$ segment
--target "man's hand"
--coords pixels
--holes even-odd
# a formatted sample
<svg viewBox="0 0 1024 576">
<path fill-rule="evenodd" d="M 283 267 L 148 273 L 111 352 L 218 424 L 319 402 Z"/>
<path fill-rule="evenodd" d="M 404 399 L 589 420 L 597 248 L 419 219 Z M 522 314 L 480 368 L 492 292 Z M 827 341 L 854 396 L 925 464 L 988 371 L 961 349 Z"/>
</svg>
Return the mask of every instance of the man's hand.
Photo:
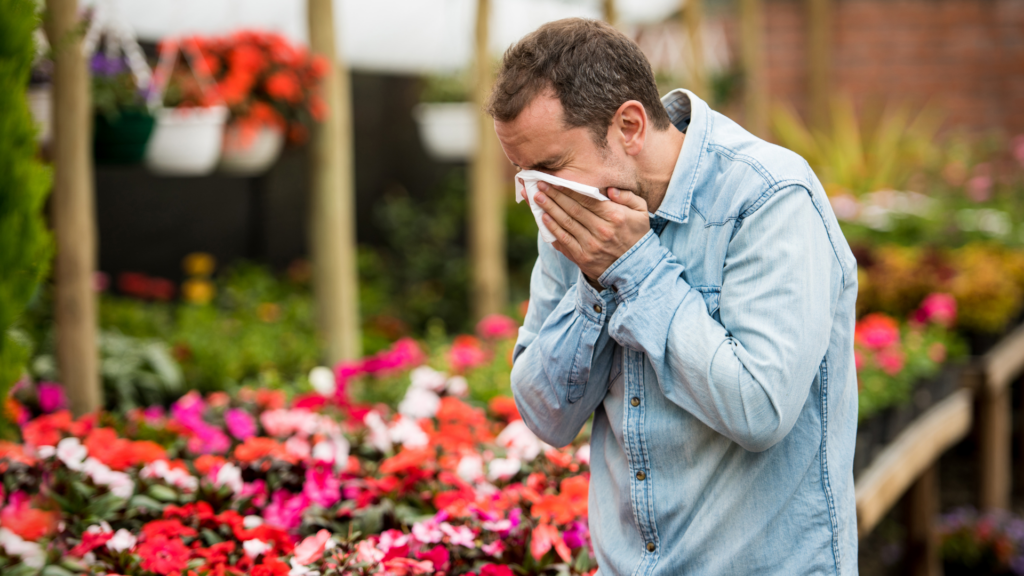
<svg viewBox="0 0 1024 576">
<path fill-rule="evenodd" d="M 545 182 L 539 182 L 535 201 L 546 211 L 543 220 L 556 239 L 552 246 L 576 264 L 593 285 L 597 285 L 596 280 L 617 260 L 648 232 L 650 224 L 646 201 L 631 192 L 608 188 L 609 202 L 602 202 L 579 194 L 571 190 L 553 186 Z"/>
</svg>

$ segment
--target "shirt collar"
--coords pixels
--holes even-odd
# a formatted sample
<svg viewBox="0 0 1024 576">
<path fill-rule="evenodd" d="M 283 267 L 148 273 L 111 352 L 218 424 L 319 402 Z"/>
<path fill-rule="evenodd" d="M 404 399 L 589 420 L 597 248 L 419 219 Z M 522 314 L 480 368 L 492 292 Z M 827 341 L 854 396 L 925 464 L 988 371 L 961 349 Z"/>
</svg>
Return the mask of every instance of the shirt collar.
<svg viewBox="0 0 1024 576">
<path fill-rule="evenodd" d="M 671 122 L 686 135 L 665 195 L 656 215 L 678 223 L 687 223 L 692 199 L 697 180 L 700 164 L 706 154 L 706 145 L 710 135 L 708 116 L 710 110 L 707 104 L 689 91 L 684 89 L 676 89 L 662 97 L 662 103 L 668 113 Z"/>
</svg>

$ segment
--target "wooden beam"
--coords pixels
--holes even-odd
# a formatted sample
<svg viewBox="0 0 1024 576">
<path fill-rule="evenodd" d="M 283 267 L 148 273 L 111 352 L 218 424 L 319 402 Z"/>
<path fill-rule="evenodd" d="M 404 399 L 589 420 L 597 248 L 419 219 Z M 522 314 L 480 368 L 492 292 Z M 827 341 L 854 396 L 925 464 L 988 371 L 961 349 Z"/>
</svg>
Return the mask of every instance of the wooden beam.
<svg viewBox="0 0 1024 576">
<path fill-rule="evenodd" d="M 913 483 L 952 445 L 966 436 L 971 426 L 973 415 L 973 393 L 969 390 L 961 389 L 931 408 L 919 417 L 892 442 L 861 474 L 855 488 L 858 523 L 858 531 L 861 537 L 871 532 L 877 524 Z"/>
<path fill-rule="evenodd" d="M 314 288 L 319 326 L 326 345 L 325 356 L 330 363 L 358 357 L 361 352 L 356 245 L 351 95 L 349 72 L 337 49 L 332 0 L 308 0 L 308 21 L 312 51 L 330 62 L 324 81 L 324 97 L 329 112 L 323 123 L 314 129 L 311 148 L 312 196 L 310 204 L 311 251 L 314 269 Z"/>
<path fill-rule="evenodd" d="M 51 207 L 57 247 L 55 267 L 56 293 L 55 309 L 57 358 L 62 380 L 67 390 L 71 410 L 76 416 L 102 408 L 102 391 L 99 375 L 97 304 L 94 286 L 97 240 L 95 220 L 94 182 L 91 152 L 92 105 L 87 65 L 81 48 L 79 9 L 77 0 L 46 0 L 47 16 L 46 29 L 50 45 L 54 48 L 53 126 L 52 155 L 55 173 Z"/>
<path fill-rule="evenodd" d="M 1006 387 L 994 390 L 986 386 L 980 393 L 978 400 L 979 464 L 978 469 L 980 489 L 979 506 L 982 510 L 1009 509 L 1011 493 L 1011 472 L 1012 406 L 1010 389 Z"/>
<path fill-rule="evenodd" d="M 618 23 L 618 14 L 616 9 L 615 0 L 602 0 L 603 20 L 614 27 L 617 27 Z"/>
<path fill-rule="evenodd" d="M 488 49 L 489 37 L 490 0 L 477 0 L 475 51 L 475 101 L 478 106 L 479 149 L 470 169 L 469 221 L 468 225 L 473 294 L 472 311 L 475 320 L 488 314 L 504 312 L 508 295 L 505 212 L 507 199 L 505 193 L 509 187 L 503 176 L 503 155 L 493 127 L 493 121 L 483 110 L 494 81 L 494 72 Z"/>
<path fill-rule="evenodd" d="M 939 483 L 937 466 L 934 462 L 911 486 L 908 493 L 908 555 L 908 562 L 912 576 L 941 576 L 940 540 L 935 523 L 939 513 Z"/>
<path fill-rule="evenodd" d="M 740 0 L 739 6 L 740 14 L 740 28 L 741 56 L 744 78 L 744 125 L 747 130 L 760 137 L 767 137 L 768 107 L 768 89 L 764 55 L 766 46 L 764 40 L 764 12 L 762 0 Z"/>
<path fill-rule="evenodd" d="M 985 387 L 995 392 L 1006 388 L 1024 372 L 1024 323 L 1004 338 L 991 350 L 983 357 L 982 364 L 985 375 Z"/>
<path fill-rule="evenodd" d="M 699 97 L 709 103 L 714 104 L 706 72 L 702 29 L 704 14 L 703 0 L 682 0 L 680 14 L 682 21 L 682 25 L 688 39 L 688 68 L 688 88 Z"/>
<path fill-rule="evenodd" d="M 808 69 L 808 102 L 811 125 L 817 127 L 827 126 L 829 115 L 829 101 L 831 90 L 832 0 L 807 0 L 807 47 Z"/>
</svg>

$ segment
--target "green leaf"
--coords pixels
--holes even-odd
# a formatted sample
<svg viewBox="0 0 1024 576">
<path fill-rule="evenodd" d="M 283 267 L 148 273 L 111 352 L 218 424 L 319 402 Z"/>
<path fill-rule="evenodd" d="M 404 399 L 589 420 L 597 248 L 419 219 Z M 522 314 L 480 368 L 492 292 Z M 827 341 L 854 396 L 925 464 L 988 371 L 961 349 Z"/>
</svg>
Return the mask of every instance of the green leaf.
<svg viewBox="0 0 1024 576">
<path fill-rule="evenodd" d="M 75 576 L 75 574 L 60 566 L 61 565 L 52 564 L 44 567 L 41 573 L 41 576 Z"/>
<path fill-rule="evenodd" d="M 147 491 L 147 495 L 148 495 L 157 500 L 168 502 L 177 502 L 178 498 L 178 492 L 166 486 L 158 484 L 153 484 Z"/>
<path fill-rule="evenodd" d="M 136 494 L 129 502 L 129 507 L 140 507 L 149 509 L 158 512 L 162 512 L 165 507 L 165 505 L 143 494 Z"/>
</svg>

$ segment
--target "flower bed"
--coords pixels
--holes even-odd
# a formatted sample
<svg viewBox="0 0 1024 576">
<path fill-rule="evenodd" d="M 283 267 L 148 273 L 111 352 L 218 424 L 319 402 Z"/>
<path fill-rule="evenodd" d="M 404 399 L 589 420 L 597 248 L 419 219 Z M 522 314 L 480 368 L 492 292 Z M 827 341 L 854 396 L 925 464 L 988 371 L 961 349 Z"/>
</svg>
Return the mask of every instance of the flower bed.
<svg viewBox="0 0 1024 576">
<path fill-rule="evenodd" d="M 485 410 L 465 403 L 466 379 L 416 365 L 424 357 L 410 340 L 359 364 L 358 370 L 375 377 L 408 373 L 408 391 L 398 410 L 352 403 L 344 388 L 355 372 L 352 365 L 338 367 L 335 397 L 306 393 L 287 402 L 280 391 L 242 389 L 237 395 L 188 393 L 166 411 L 156 408 L 134 411 L 121 419 L 105 413 L 72 420 L 66 410 L 38 416 L 22 426 L 24 444 L 0 443 L 3 506 L 0 510 L 0 569 L 5 574 L 30 574 L 46 564 L 50 573 L 125 574 L 254 574 L 258 575 L 355 574 L 450 574 L 511 575 L 513 567 L 519 573 L 583 574 L 595 571 L 586 525 L 589 447 L 585 444 L 560 450 L 544 445 L 523 425 L 510 398 L 495 397 Z"/>
</svg>

